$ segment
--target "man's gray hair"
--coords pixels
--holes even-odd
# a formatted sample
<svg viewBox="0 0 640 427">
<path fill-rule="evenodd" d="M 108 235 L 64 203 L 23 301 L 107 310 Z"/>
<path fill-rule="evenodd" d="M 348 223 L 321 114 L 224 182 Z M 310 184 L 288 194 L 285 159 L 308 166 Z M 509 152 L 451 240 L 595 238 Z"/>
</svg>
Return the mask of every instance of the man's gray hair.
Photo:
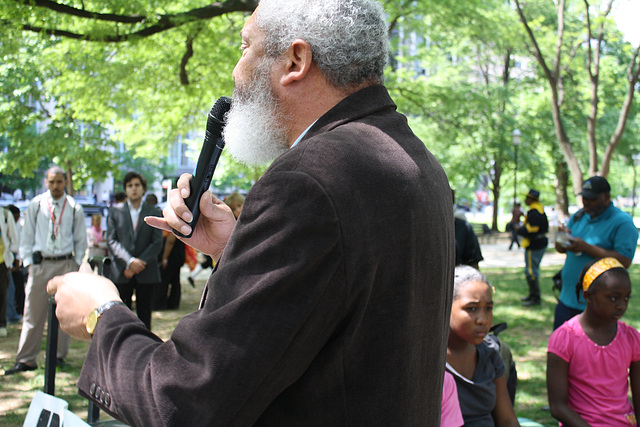
<svg viewBox="0 0 640 427">
<path fill-rule="evenodd" d="M 305 40 L 311 47 L 314 60 L 327 80 L 337 88 L 353 88 L 365 83 L 383 83 L 388 54 L 388 32 L 382 6 L 375 0 L 261 0 L 256 13 L 256 24 L 265 34 L 265 54 L 270 57 L 278 57 L 286 51 L 294 40 L 299 39 Z"/>
</svg>

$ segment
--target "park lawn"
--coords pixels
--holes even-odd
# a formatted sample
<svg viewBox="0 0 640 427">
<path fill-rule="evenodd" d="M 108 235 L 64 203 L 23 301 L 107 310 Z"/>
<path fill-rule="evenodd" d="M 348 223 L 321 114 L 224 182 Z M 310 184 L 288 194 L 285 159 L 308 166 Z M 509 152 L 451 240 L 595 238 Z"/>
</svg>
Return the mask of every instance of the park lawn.
<svg viewBox="0 0 640 427">
<path fill-rule="evenodd" d="M 547 267 L 542 269 L 541 285 L 543 296 L 542 306 L 530 308 L 522 307 L 520 299 L 527 291 L 522 268 L 483 269 L 495 290 L 494 323 L 508 322 L 508 329 L 500 334 L 500 338 L 510 346 L 516 363 L 519 378 L 515 408 L 518 416 L 534 420 L 546 426 L 558 426 L 548 411 L 542 408 L 547 405 L 546 380 L 546 347 L 551 331 L 556 298 L 551 293 L 551 278 L 560 267 Z M 7 427 L 17 427 L 22 426 L 30 402 L 37 390 L 42 390 L 44 385 L 43 352 L 40 357 L 40 369 L 20 375 L 0 376 L 0 425 Z M 72 412 L 85 419 L 87 414 L 87 401 L 77 395 L 75 382 L 79 374 L 87 346 L 85 342 L 72 340 L 72 348 L 68 358 L 69 366 L 59 369 L 56 378 L 56 395 L 67 401 Z M 174 326 L 181 317 L 197 308 L 206 277 L 203 273 L 196 282 L 196 288 L 183 285 L 183 297 L 180 310 L 154 312 L 152 323 L 153 331 L 164 339 L 168 338 Z M 0 339 L 0 370 L 12 366 L 21 326 L 9 325 L 9 338 Z M 623 321 L 640 330 L 640 309 L 633 298 Z M 635 293 L 640 283 L 640 265 L 632 265 L 630 271 Z M 110 418 L 102 414 L 101 420 Z"/>
<path fill-rule="evenodd" d="M 548 405 L 546 389 L 546 349 L 549 337 L 552 331 L 553 319 L 556 300 L 551 291 L 552 277 L 561 267 L 544 267 L 542 271 L 541 288 L 543 296 L 542 306 L 530 308 L 521 306 L 520 298 L 526 295 L 528 289 L 522 268 L 494 269 L 482 269 L 495 289 L 494 300 L 494 324 L 507 321 L 508 329 L 500 334 L 500 338 L 508 344 L 512 351 L 518 373 L 518 383 L 515 407 L 517 416 L 534 420 L 546 426 L 558 426 L 557 422 L 544 407 Z M 633 294 L 628 309 L 622 321 L 640 330 L 640 307 Z M 633 293 L 640 294 L 640 265 L 633 264 L 629 270 L 633 286 Z"/>
</svg>

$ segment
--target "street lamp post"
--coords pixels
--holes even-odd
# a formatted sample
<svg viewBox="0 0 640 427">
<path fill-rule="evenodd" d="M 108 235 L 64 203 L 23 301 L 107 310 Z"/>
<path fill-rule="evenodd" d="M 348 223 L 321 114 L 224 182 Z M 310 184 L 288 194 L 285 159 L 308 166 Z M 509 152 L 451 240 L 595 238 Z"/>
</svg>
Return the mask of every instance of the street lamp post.
<svg viewBox="0 0 640 427">
<path fill-rule="evenodd" d="M 515 166 L 514 173 L 514 185 L 513 200 L 513 204 L 514 210 L 516 205 L 517 183 L 518 159 L 518 147 L 521 142 L 521 132 L 516 127 L 512 133 L 512 143 L 514 147 Z"/>
</svg>

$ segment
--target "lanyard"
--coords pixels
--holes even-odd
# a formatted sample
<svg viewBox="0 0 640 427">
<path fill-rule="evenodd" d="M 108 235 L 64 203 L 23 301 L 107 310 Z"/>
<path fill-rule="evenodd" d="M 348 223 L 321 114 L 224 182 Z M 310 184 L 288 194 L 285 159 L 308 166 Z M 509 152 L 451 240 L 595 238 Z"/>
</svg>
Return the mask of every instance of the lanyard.
<svg viewBox="0 0 640 427">
<path fill-rule="evenodd" d="M 54 215 L 50 200 L 48 199 L 47 201 L 49 210 L 53 225 L 53 229 L 51 238 L 55 241 L 59 233 L 59 229 L 61 224 L 63 213 L 66 206 L 67 200 L 65 195 L 65 199 L 58 219 L 58 223 L 56 226 L 56 219 Z"/>
</svg>

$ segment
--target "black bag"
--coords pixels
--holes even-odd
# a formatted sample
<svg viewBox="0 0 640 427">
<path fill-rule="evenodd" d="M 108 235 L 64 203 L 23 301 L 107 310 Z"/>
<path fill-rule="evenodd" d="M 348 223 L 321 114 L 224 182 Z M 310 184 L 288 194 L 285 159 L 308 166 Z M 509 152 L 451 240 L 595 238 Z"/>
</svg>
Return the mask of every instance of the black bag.
<svg viewBox="0 0 640 427">
<path fill-rule="evenodd" d="M 556 273 L 552 278 L 553 283 L 552 287 L 552 291 L 557 300 L 559 300 L 559 296 L 562 288 L 562 269 Z"/>
<path fill-rule="evenodd" d="M 507 324 L 504 322 L 492 326 L 488 335 L 486 335 L 484 341 L 492 348 L 499 352 L 505 364 L 506 369 L 505 374 L 505 380 L 507 384 L 507 389 L 512 405 L 514 405 L 518 380 L 516 366 L 510 349 L 508 345 L 498 337 L 499 333 L 507 329 Z"/>
</svg>

